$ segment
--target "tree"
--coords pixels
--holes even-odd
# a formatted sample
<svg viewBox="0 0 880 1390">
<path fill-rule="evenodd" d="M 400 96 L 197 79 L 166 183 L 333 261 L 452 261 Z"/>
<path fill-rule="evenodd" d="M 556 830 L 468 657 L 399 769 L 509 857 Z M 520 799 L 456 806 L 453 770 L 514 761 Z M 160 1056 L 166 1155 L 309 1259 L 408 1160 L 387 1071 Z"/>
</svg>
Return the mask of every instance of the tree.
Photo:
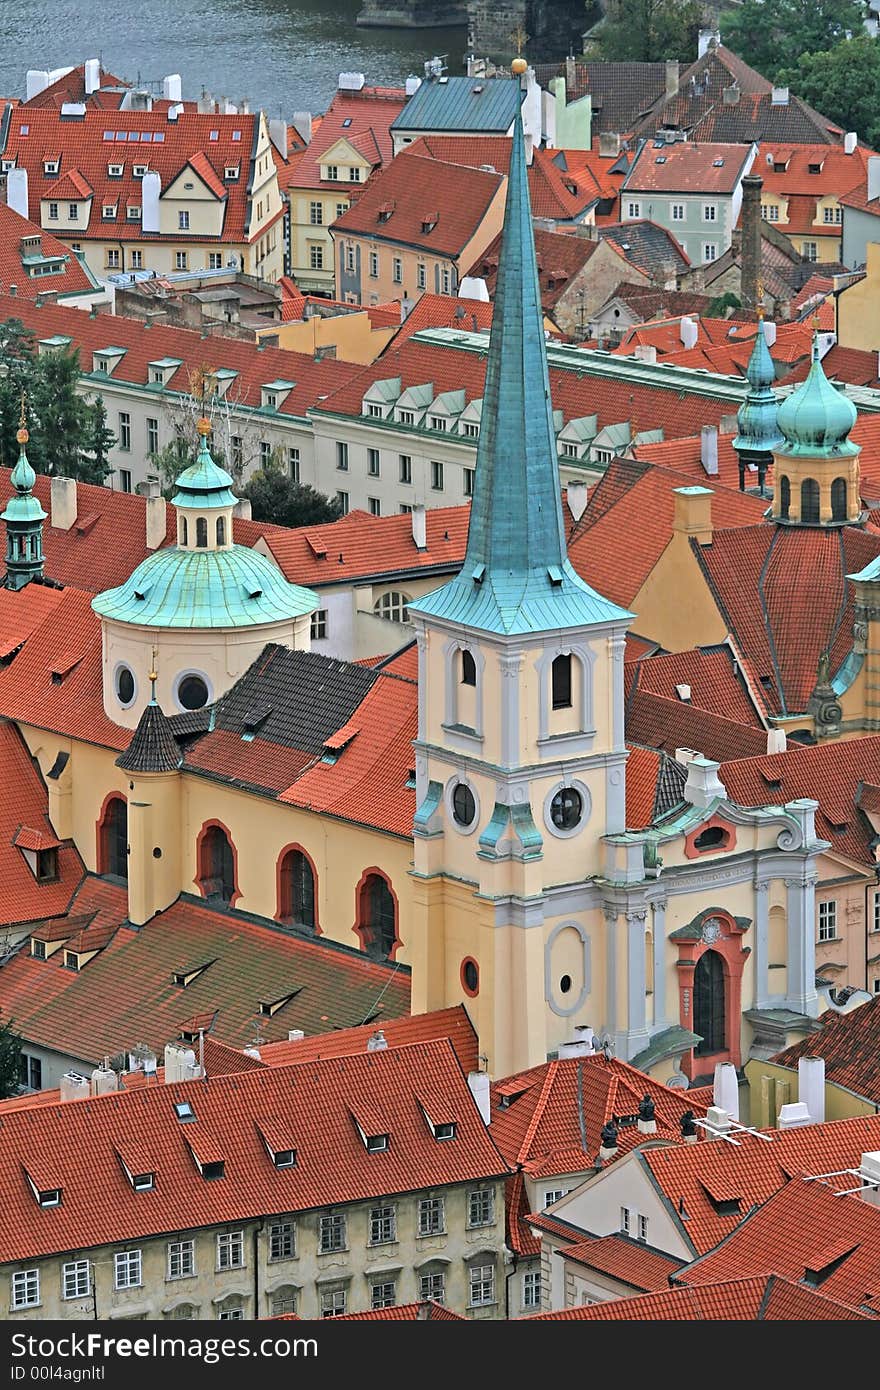
<svg viewBox="0 0 880 1390">
<path fill-rule="evenodd" d="M 797 63 L 800 55 L 825 52 L 846 39 L 848 33 L 857 34 L 863 32 L 864 6 L 857 0 L 744 0 L 740 7 L 720 15 L 719 26 L 726 46 L 744 57 L 749 64 L 771 80 L 781 77 L 784 70 Z M 820 103 L 819 110 L 828 115 L 826 106 Z M 797 94 L 807 99 L 806 94 L 798 87 Z"/>
<path fill-rule="evenodd" d="M 606 61 L 633 61 L 652 62 L 675 58 L 690 63 L 696 58 L 698 33 L 702 23 L 703 7 L 699 0 L 609 0 L 605 18 L 595 31 L 592 41 L 596 56 Z"/>
<path fill-rule="evenodd" d="M 13 467 L 20 450 L 15 436 L 19 426 L 22 391 L 30 392 L 36 361 L 34 334 L 20 320 L 13 318 L 0 322 L 0 462 L 7 467 Z"/>
<path fill-rule="evenodd" d="M 863 140 L 874 148 L 880 140 L 880 43 L 866 34 L 850 39 L 825 52 L 804 53 L 793 67 L 785 71 L 784 78 L 802 98 L 846 130 L 855 130 Z"/>
<path fill-rule="evenodd" d="M 77 390 L 81 370 L 77 351 L 55 350 L 40 356 L 34 365 L 29 396 L 29 406 L 31 441 L 28 447 L 28 455 L 35 471 L 86 480 L 83 474 L 91 474 L 92 469 L 83 463 L 83 452 L 92 419 L 90 409 Z"/>
<path fill-rule="evenodd" d="M 17 1093 L 20 1083 L 21 1037 L 15 1032 L 12 1020 L 6 1021 L 0 1018 L 0 1099 L 5 1099 Z"/>
<path fill-rule="evenodd" d="M 109 459 L 110 450 L 114 447 L 117 437 L 108 426 L 106 408 L 102 397 L 98 396 L 92 404 L 87 406 L 87 423 L 80 460 L 80 469 L 79 476 L 82 481 L 102 484 L 112 469 Z"/>
<path fill-rule="evenodd" d="M 296 483 L 273 456 L 268 464 L 254 473 L 244 488 L 244 495 L 251 500 L 253 519 L 291 527 L 320 524 L 337 520 L 342 514 L 341 505 L 310 486 Z"/>
</svg>

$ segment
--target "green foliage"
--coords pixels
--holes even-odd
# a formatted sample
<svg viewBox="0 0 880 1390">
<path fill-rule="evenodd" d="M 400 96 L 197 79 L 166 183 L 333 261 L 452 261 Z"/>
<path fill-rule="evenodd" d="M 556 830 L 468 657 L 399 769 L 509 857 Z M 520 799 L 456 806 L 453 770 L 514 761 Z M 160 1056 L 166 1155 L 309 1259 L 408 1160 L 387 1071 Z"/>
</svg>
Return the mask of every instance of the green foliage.
<svg viewBox="0 0 880 1390">
<path fill-rule="evenodd" d="M 12 1020 L 5 1021 L 0 1017 L 0 1099 L 5 1099 L 17 1093 L 20 1084 L 19 1075 L 21 1052 L 21 1037 L 15 1032 Z"/>
<path fill-rule="evenodd" d="M 251 500 L 253 519 L 291 527 L 318 524 L 335 521 L 342 515 L 341 506 L 335 499 L 331 500 L 310 486 L 296 483 L 282 467 L 274 450 L 268 464 L 253 474 L 244 488 L 244 495 Z"/>
<path fill-rule="evenodd" d="M 745 0 L 740 6 L 720 16 L 719 25 L 725 46 L 742 56 L 749 64 L 771 80 L 787 80 L 783 74 L 799 61 L 801 56 L 829 50 L 846 38 L 846 33 L 861 34 L 864 8 L 857 0 Z M 812 101 L 801 88 L 793 83 L 797 95 Z M 818 108 L 825 114 L 830 114 L 820 101 Z"/>
<path fill-rule="evenodd" d="M 116 443 L 116 436 L 107 424 L 107 414 L 103 398 L 99 396 L 87 408 L 89 413 L 88 424 L 84 440 L 84 451 L 81 455 L 80 466 L 80 476 L 84 482 L 103 483 L 110 471 L 109 453 Z"/>
<path fill-rule="evenodd" d="M 699 0 L 609 0 L 605 18 L 596 31 L 591 45 L 597 58 L 607 61 L 632 61 L 655 62 L 676 58 L 683 62 L 694 62 L 697 52 L 697 36 L 702 23 L 703 7 Z"/>
<path fill-rule="evenodd" d="M 736 309 L 741 307 L 741 301 L 733 292 L 727 291 L 722 295 L 712 300 L 706 312 L 707 317 L 725 317 L 728 309 Z"/>
<path fill-rule="evenodd" d="M 851 40 L 840 43 L 827 52 L 804 52 L 793 67 L 785 71 L 784 79 L 803 99 L 846 130 L 855 130 L 863 140 L 876 149 L 880 138 L 880 43 L 866 34 L 860 34 Z"/>
</svg>

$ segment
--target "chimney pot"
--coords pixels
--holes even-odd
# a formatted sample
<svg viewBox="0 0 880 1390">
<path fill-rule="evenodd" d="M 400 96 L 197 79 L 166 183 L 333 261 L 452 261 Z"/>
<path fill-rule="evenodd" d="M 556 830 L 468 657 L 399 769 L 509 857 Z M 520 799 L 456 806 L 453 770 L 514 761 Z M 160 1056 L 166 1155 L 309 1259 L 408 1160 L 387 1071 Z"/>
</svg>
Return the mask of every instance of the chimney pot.
<svg viewBox="0 0 880 1390">
<path fill-rule="evenodd" d="M 801 1057 L 798 1062 L 798 1099 L 805 1104 L 812 1121 L 816 1123 L 825 1123 L 825 1060 L 820 1057 Z"/>
<path fill-rule="evenodd" d="M 154 551 L 164 544 L 166 535 L 166 503 L 164 497 L 157 495 L 151 495 L 146 498 L 146 546 L 148 550 Z"/>
<path fill-rule="evenodd" d="M 468 1073 L 468 1084 L 484 1124 L 489 1127 L 491 1116 L 490 1079 L 487 1072 L 480 1071 Z"/>
<path fill-rule="evenodd" d="M 288 1029 L 288 1041 L 300 1041 L 304 1039 L 305 1033 L 303 1029 L 297 1029 Z"/>
<path fill-rule="evenodd" d="M 684 791 L 684 799 L 693 806 L 707 808 L 716 798 L 726 798 L 726 790 L 718 775 L 720 764 L 698 755 L 687 761 L 687 779 Z"/>
<path fill-rule="evenodd" d="M 77 487 L 76 480 L 59 475 L 53 475 L 50 481 L 50 525 L 57 529 L 68 530 L 75 524 L 77 517 Z"/>
<path fill-rule="evenodd" d="M 709 476 L 717 476 L 719 471 L 718 460 L 718 427 L 710 425 L 704 425 L 701 429 L 701 463 L 705 473 Z"/>
<path fill-rule="evenodd" d="M 712 524 L 711 501 L 713 495 L 711 489 L 697 486 L 674 489 L 674 510 L 673 531 L 695 538 L 702 545 L 709 545 L 712 541 Z"/>
<path fill-rule="evenodd" d="M 411 515 L 412 537 L 417 550 L 422 552 L 427 550 L 427 540 L 426 509 L 424 504 L 418 503 L 413 506 Z"/>
</svg>

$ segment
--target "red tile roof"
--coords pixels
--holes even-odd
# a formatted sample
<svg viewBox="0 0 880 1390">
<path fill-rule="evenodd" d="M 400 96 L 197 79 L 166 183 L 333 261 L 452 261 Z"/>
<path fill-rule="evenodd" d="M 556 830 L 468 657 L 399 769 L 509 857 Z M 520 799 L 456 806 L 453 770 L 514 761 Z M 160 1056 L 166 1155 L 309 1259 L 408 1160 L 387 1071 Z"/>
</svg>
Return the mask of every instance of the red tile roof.
<svg viewBox="0 0 880 1390">
<path fill-rule="evenodd" d="M 815 223 L 816 204 L 821 199 L 833 196 L 842 197 L 866 182 L 868 157 L 874 152 L 858 144 L 852 154 L 847 154 L 843 145 L 761 142 L 753 169 L 763 180 L 762 193 L 789 198 L 788 222 L 779 224 L 786 234 L 793 232 L 813 232 L 819 235 L 841 236 L 840 224 Z M 775 170 L 777 164 L 785 164 L 785 169 Z"/>
<path fill-rule="evenodd" d="M 462 1315 L 455 1313 L 452 1309 L 432 1301 L 397 1305 L 392 1307 L 342 1315 L 340 1320 L 393 1320 L 408 1321 L 427 1320 L 431 1321 L 450 1320 L 465 1320 Z"/>
<path fill-rule="evenodd" d="M 733 653 L 727 645 L 666 654 L 651 655 L 636 662 L 626 661 L 627 687 L 631 694 L 635 690 L 675 700 L 681 699 L 677 692 L 677 686 L 688 686 L 687 702 L 693 709 L 706 711 L 754 728 L 764 727 Z"/>
<path fill-rule="evenodd" d="M 599 182 L 587 167 L 577 174 L 562 169 L 556 161 L 558 152 L 542 148 L 533 151 L 532 163 L 527 167 L 532 216 L 563 223 L 578 220 L 600 195 Z M 410 149 L 435 160 L 475 168 L 490 167 L 507 178 L 512 140 L 506 136 L 445 136 L 432 134 L 415 141 Z"/>
<path fill-rule="evenodd" d="M 744 726 L 735 720 L 693 707 L 681 701 L 636 690 L 627 705 L 626 720 L 627 737 L 651 748 L 661 749 L 672 756 L 682 747 L 696 750 L 704 756 L 719 760 L 755 757 L 766 752 L 767 734 L 755 727 Z"/>
<path fill-rule="evenodd" d="M 421 572 L 444 574 L 456 571 L 461 565 L 466 544 L 469 515 L 469 505 L 426 510 L 427 548 L 420 551 L 413 540 L 411 516 L 398 514 L 378 518 L 356 509 L 332 524 L 291 529 L 278 527 L 266 536 L 267 545 L 284 574 L 296 583 L 318 588 L 372 576 L 389 577 L 395 573 L 414 574 Z"/>
<path fill-rule="evenodd" d="M 49 821 L 46 787 L 17 728 L 0 719 L 0 879 L 4 887 L 0 901 L 0 926 L 5 927 L 59 917 L 66 913 L 72 898 L 84 875 L 83 865 L 73 843 L 59 841 Z M 52 847 L 58 848 L 58 878 L 42 883 L 37 881 L 22 851 Z"/>
<path fill-rule="evenodd" d="M 534 235 L 542 304 L 545 314 L 551 314 L 557 302 L 595 252 L 600 242 L 536 228 Z M 501 242 L 500 232 L 469 269 L 467 274 L 485 279 L 490 297 L 494 298 Z M 621 274 L 625 273 L 621 261 Z"/>
<path fill-rule="evenodd" d="M 647 141 L 637 156 L 621 188 L 628 194 L 646 192 L 728 194 L 735 189 L 750 153 L 745 145 L 686 141 L 664 144 L 661 149 L 655 148 L 654 141 Z"/>
<path fill-rule="evenodd" d="M 0 206 L 0 285 L 7 288 L 14 283 L 18 298 L 35 299 L 37 295 L 58 295 L 67 296 L 83 293 L 94 293 L 96 284 L 73 252 L 48 231 L 21 216 L 3 202 Z M 21 238 L 29 236 L 40 236 L 39 254 L 44 258 L 64 257 L 63 273 L 30 275 L 22 260 Z M 26 253 L 32 256 L 33 252 L 29 247 Z"/>
<path fill-rule="evenodd" d="M 655 750 L 628 744 L 628 757 L 626 767 L 626 824 L 629 829 L 643 827 L 652 824 L 657 793 L 657 783 L 661 766 L 661 755 Z"/>
<path fill-rule="evenodd" d="M 336 238 L 359 235 L 421 249 L 439 256 L 458 257 L 479 230 L 504 181 L 501 175 L 420 156 L 408 148 L 372 179 L 357 200 L 332 224 Z"/>
<path fill-rule="evenodd" d="M 321 179 L 320 167 L 324 154 L 342 139 L 348 140 L 373 166 L 390 164 L 392 157 L 390 126 L 406 104 L 405 90 L 394 88 L 365 87 L 358 91 L 337 91 L 317 128 L 313 125 L 312 138 L 300 160 L 289 186 L 308 189 L 345 190 L 346 194 L 359 195 L 363 186 L 350 183 L 349 178 L 336 182 Z"/>
<path fill-rule="evenodd" d="M 838 1195 L 861 1184 L 847 1172 L 839 1178 L 821 1182 L 806 1181 L 797 1173 L 776 1191 L 717 1248 L 678 1272 L 674 1277 L 676 1282 L 698 1287 L 723 1277 L 746 1277 L 773 1272 L 793 1280 L 820 1283 L 823 1294 L 857 1308 L 880 1295 L 880 1209 L 856 1195 Z"/>
<path fill-rule="evenodd" d="M 718 1140 L 664 1148 L 641 1149 L 633 1158 L 646 1172 L 646 1178 L 665 1199 L 682 1236 L 692 1244 L 695 1254 L 706 1254 L 735 1229 L 752 1206 L 763 1202 L 798 1173 L 823 1173 L 859 1165 L 862 1153 L 880 1149 L 880 1114 L 785 1130 L 763 1131 L 771 1136 L 769 1142 L 744 1133 L 737 1146 Z M 716 1185 L 740 1198 L 739 1212 L 720 1213 L 708 1193 Z"/>
<path fill-rule="evenodd" d="M 23 1036 L 51 1049 L 92 1063 L 142 1041 L 158 1051 L 197 1015 L 215 1015 L 211 1035 L 236 1049 L 252 1044 L 256 1020 L 263 1038 L 285 1042 L 290 1028 L 301 1027 L 308 1035 L 355 1024 L 372 1014 L 394 1018 L 409 1011 L 409 970 L 371 962 L 359 951 L 282 930 L 236 912 L 215 910 L 198 900 L 182 897 L 138 931 L 127 925 L 127 896 L 123 885 L 88 876 L 71 905 L 72 914 L 89 919 L 91 932 L 103 932 L 110 939 L 78 974 L 63 968 L 59 953 L 42 962 L 21 949 L 0 971 L 0 1014 L 14 1017 Z M 261 1001 L 273 1001 L 289 990 L 292 1000 L 270 1016 L 260 1013 Z M 210 962 L 186 987 L 174 985 L 173 975 Z"/>
<path fill-rule="evenodd" d="M 118 106 L 131 84 L 124 79 L 115 76 L 101 67 L 98 73 L 98 89 L 87 95 L 85 85 L 85 64 L 79 64 L 31 98 L 21 103 L 22 107 L 30 110 L 48 107 L 60 108 L 63 103 L 86 103 L 111 109 Z"/>
<path fill-rule="evenodd" d="M 795 1068 L 801 1057 L 823 1057 L 826 1081 L 843 1087 L 880 1105 L 880 1078 L 877 1071 L 877 1057 L 880 1050 L 880 996 L 876 996 L 845 1015 L 828 1010 L 820 1017 L 818 1030 L 772 1058 L 774 1064 Z M 878 937 L 874 950 L 880 950 L 880 937 Z M 868 948 L 872 949 L 870 938 Z"/>
<path fill-rule="evenodd" d="M 679 1288 L 653 1292 L 633 1298 L 619 1299 L 534 1316 L 528 1320 L 647 1321 L 700 1321 L 732 1320 L 741 1321 L 774 1320 L 858 1320 L 867 1316 L 817 1292 L 772 1276 L 760 1276 L 752 1278 L 724 1280 L 692 1289 Z"/>
<path fill-rule="evenodd" d="M 130 204 L 141 206 L 141 179 L 132 175 L 133 164 L 145 164 L 160 174 L 163 192 L 194 158 L 201 156 L 197 170 L 225 204 L 221 237 L 191 234 L 198 243 L 240 241 L 265 233 L 266 223 L 256 232 L 251 230 L 250 167 L 259 113 L 225 115 L 184 110 L 174 121 L 163 110 L 107 112 L 90 106 L 77 120 L 64 119 L 58 109 L 21 107 L 13 112 L 3 155 L 28 171 L 29 214 L 38 222 L 41 200 L 51 199 L 71 176 L 82 185 L 73 196 L 84 198 L 95 192 L 88 223 L 82 218 L 75 232 L 77 239 L 126 241 L 159 239 L 160 234 L 144 232 L 140 221 L 129 221 L 123 210 Z M 43 165 L 46 150 L 61 152 L 59 176 L 46 175 Z M 102 205 L 119 203 L 120 215 L 109 225 L 102 217 Z M 241 166 L 238 180 L 225 182 L 225 168 L 234 164 Z M 110 163 L 125 165 L 121 178 L 108 175 Z"/>
<path fill-rule="evenodd" d="M 268 1065 L 275 1066 L 356 1054 L 366 1050 L 368 1041 L 380 1027 L 388 1047 L 396 1047 L 448 1038 L 465 1072 L 478 1071 L 478 1037 L 464 1006 L 459 1005 L 446 1009 L 333 1031 L 302 1039 L 272 1042 L 261 1046 L 261 1060 Z"/>
<path fill-rule="evenodd" d="M 823 369 L 828 379 L 849 384 L 876 387 L 880 386 L 880 369 L 877 352 L 845 347 L 835 343 L 822 359 Z M 800 362 L 780 380 L 781 385 L 795 384 L 805 379 L 809 369 L 809 362 Z M 860 417 L 850 436 L 859 443 L 858 426 L 864 417 Z"/>
<path fill-rule="evenodd" d="M 44 1219 L 23 1174 L 35 1160 L 34 1115 L 24 1110 L 4 1117 L 4 1162 L 0 1183 L 0 1257 L 4 1262 L 128 1240 L 161 1232 L 239 1221 L 266 1213 L 300 1211 L 503 1175 L 505 1166 L 481 1120 L 449 1042 L 441 1040 L 371 1054 L 313 1062 L 294 1068 L 268 1068 L 225 1078 L 143 1088 L 131 1094 L 112 1094 L 38 1111 L 40 1152 L 52 1154 L 52 1181 L 62 1189 L 62 1203 Z M 116 1146 L 122 1138 L 150 1155 L 156 1180 L 148 1203 L 137 1200 L 120 1165 Z M 280 1114 L 295 1138 L 296 1164 L 283 1170 L 275 1168 L 258 1130 L 261 1119 Z M 389 1136 L 389 1147 L 380 1154 L 367 1153 L 350 1115 L 366 1104 L 377 1104 Z M 200 1145 L 205 1131 L 225 1162 L 224 1181 L 206 1182 L 197 1170 L 187 1141 Z M 456 1140 L 438 1145 L 427 1125 L 421 1103 L 456 1116 Z M 177 1101 L 190 1101 L 196 1120 L 182 1125 L 173 1108 Z"/>
<path fill-rule="evenodd" d="M 564 1251 L 565 1259 L 607 1275 L 641 1292 L 666 1288 L 671 1274 L 682 1267 L 682 1261 L 623 1234 L 617 1233 L 566 1246 Z"/>
</svg>

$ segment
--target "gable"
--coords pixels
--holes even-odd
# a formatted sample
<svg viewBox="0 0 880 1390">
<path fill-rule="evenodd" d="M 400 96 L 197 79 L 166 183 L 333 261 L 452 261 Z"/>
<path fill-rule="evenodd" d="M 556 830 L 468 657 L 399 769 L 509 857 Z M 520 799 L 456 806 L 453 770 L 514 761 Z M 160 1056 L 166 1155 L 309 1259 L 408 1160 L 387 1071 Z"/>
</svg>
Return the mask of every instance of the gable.
<svg viewBox="0 0 880 1390">
<path fill-rule="evenodd" d="M 180 172 L 160 194 L 163 201 L 177 198 L 191 200 L 195 199 L 213 202 L 221 201 L 220 195 L 208 185 L 207 179 L 199 174 L 189 161 Z"/>
<path fill-rule="evenodd" d="M 369 160 L 345 137 L 341 137 L 320 154 L 320 164 L 347 164 L 370 168 L 372 166 Z"/>
</svg>

